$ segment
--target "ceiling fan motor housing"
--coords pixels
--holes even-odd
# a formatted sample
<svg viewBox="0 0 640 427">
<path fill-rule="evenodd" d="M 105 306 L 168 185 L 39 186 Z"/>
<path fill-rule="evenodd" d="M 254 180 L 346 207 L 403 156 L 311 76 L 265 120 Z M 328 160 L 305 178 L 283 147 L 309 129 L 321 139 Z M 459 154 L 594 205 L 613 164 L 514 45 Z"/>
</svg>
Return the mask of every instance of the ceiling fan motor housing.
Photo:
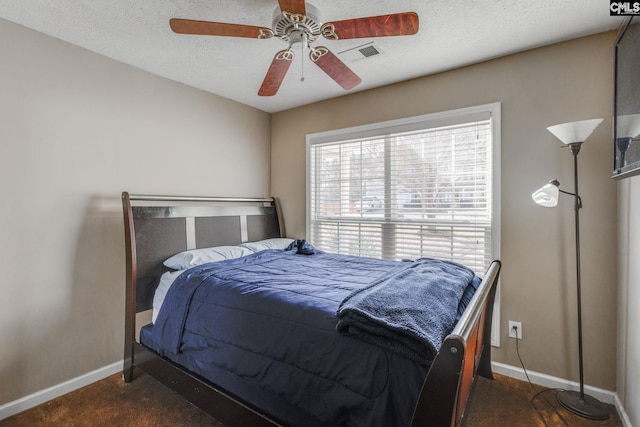
<svg viewBox="0 0 640 427">
<path fill-rule="evenodd" d="M 272 27 L 275 36 L 293 45 L 297 43 L 303 43 L 302 48 L 306 47 L 306 44 L 313 42 L 321 35 L 321 24 L 318 15 L 318 10 L 307 2 L 306 7 L 306 15 L 295 14 L 287 11 L 283 11 L 278 7 L 274 10 Z M 304 41 L 304 35 L 306 35 L 306 41 Z"/>
</svg>

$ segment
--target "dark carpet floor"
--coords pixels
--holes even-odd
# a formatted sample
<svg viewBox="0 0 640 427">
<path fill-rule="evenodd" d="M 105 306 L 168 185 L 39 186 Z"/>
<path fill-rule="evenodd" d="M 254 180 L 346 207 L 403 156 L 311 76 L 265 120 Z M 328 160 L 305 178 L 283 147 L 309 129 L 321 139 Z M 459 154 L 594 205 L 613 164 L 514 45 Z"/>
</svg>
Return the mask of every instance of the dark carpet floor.
<svg viewBox="0 0 640 427">
<path fill-rule="evenodd" d="M 556 399 L 557 390 L 549 389 L 535 385 L 535 389 L 527 382 L 521 381 L 508 377 L 495 374 L 496 379 L 492 381 L 482 378 L 478 378 L 472 399 L 468 407 L 467 416 L 463 423 L 463 427 L 493 427 L 498 426 L 521 427 L 615 427 L 623 426 L 614 405 L 604 405 L 609 409 L 610 419 L 603 421 L 588 420 L 573 414 L 561 406 Z"/>
<path fill-rule="evenodd" d="M 117 374 L 33 408 L 0 421 L 0 427 L 29 426 L 216 426 L 225 427 L 147 375 L 139 374 L 133 382 L 126 384 Z M 497 375 L 494 381 L 479 378 L 463 427 L 485 427 L 507 426 L 514 427 L 563 426 L 606 427 L 622 425 L 613 406 L 609 406 L 611 417 L 606 421 L 591 421 L 583 419 L 564 410 L 556 401 L 554 390 L 543 392 L 533 399 L 536 394 L 528 383 Z M 540 386 L 537 391 L 543 391 Z"/>
</svg>

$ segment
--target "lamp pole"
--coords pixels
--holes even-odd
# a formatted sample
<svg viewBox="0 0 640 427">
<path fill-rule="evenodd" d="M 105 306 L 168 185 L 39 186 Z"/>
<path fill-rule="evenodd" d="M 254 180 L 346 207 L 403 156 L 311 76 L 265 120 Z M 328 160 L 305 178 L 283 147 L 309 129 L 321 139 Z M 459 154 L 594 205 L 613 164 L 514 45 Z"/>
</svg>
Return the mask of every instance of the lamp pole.
<svg viewBox="0 0 640 427">
<path fill-rule="evenodd" d="M 581 294 L 581 276 L 580 253 L 580 237 L 579 214 L 579 210 L 582 206 L 578 186 L 578 166 L 577 159 L 582 143 L 579 142 L 570 144 L 570 150 L 573 156 L 574 164 L 574 205 L 575 217 L 576 263 L 577 295 L 578 336 L 579 354 L 579 366 L 580 388 L 580 398 L 584 401 L 584 380 L 583 357 L 582 325 Z"/>
<path fill-rule="evenodd" d="M 582 206 L 582 202 L 579 195 L 578 180 L 578 166 L 577 157 L 581 147 L 582 142 L 576 142 L 568 144 L 574 160 L 574 191 L 575 229 L 576 251 L 576 271 L 577 293 L 578 338 L 580 390 L 579 393 L 572 391 L 562 391 L 558 393 L 557 398 L 561 405 L 570 411 L 582 417 L 597 420 L 604 420 L 609 418 L 609 411 L 596 399 L 584 393 L 583 343 L 582 334 L 581 279 L 580 252 L 580 241 L 579 210 Z"/>
</svg>

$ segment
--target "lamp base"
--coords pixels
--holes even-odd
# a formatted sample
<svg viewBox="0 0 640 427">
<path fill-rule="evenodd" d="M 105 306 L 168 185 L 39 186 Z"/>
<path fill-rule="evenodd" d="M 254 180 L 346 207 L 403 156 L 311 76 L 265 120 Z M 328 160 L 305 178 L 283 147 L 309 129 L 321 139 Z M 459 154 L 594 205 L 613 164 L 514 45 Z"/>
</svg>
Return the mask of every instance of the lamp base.
<svg viewBox="0 0 640 427">
<path fill-rule="evenodd" d="M 609 410 L 598 400 L 586 394 L 582 395 L 578 392 L 574 391 L 562 391 L 557 394 L 557 399 L 561 405 L 571 412 L 584 418 L 595 420 L 605 420 L 609 418 Z"/>
</svg>

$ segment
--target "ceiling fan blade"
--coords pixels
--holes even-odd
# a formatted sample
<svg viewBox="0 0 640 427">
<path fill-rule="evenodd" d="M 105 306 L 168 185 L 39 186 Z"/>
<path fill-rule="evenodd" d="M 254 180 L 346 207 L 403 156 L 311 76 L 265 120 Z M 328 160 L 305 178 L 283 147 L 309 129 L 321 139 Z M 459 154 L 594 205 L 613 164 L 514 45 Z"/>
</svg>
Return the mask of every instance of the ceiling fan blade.
<svg viewBox="0 0 640 427">
<path fill-rule="evenodd" d="M 291 12 L 290 13 L 302 15 L 306 15 L 306 9 L 305 0 L 278 0 L 281 11 Z"/>
<path fill-rule="evenodd" d="M 175 33 L 182 34 L 207 35 L 216 36 L 242 37 L 247 38 L 268 38 L 273 34 L 271 29 L 264 27 L 204 21 L 174 18 L 170 19 L 170 27 Z"/>
<path fill-rule="evenodd" d="M 419 22 L 418 15 L 414 12 L 406 12 L 404 13 L 358 18 L 326 23 L 322 26 L 322 33 L 325 38 L 333 40 L 340 39 L 347 39 L 390 36 L 412 35 L 417 33 L 419 26 Z"/>
<path fill-rule="evenodd" d="M 287 49 L 278 52 L 274 57 L 261 86 L 258 92 L 258 96 L 272 96 L 276 94 L 291 64 L 294 57 L 294 53 L 291 49 Z"/>
<path fill-rule="evenodd" d="M 312 61 L 341 86 L 344 90 L 349 90 L 361 83 L 361 79 L 335 55 L 325 47 L 321 46 L 313 49 L 309 55 Z"/>
</svg>

